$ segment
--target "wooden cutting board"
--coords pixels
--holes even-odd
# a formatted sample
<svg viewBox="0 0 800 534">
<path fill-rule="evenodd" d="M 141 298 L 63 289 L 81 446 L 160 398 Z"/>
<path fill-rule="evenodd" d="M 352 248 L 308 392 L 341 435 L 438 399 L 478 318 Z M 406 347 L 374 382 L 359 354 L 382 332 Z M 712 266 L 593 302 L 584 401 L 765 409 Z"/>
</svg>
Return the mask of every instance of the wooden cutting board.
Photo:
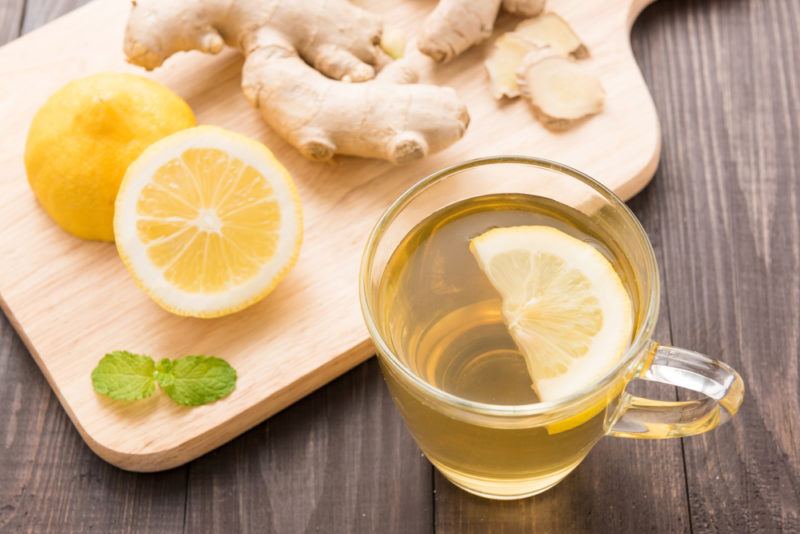
<svg viewBox="0 0 800 534">
<path fill-rule="evenodd" d="M 359 312 L 357 288 L 359 257 L 369 231 L 381 212 L 409 185 L 435 170 L 473 157 L 502 154 L 527 154 L 553 159 L 583 170 L 627 198 L 643 188 L 655 172 L 660 152 L 659 126 L 653 103 L 630 50 L 629 31 L 635 17 L 651 0 L 550 0 L 549 6 L 570 22 L 594 55 L 585 65 L 600 76 L 607 93 L 606 111 L 568 133 L 549 134 L 533 118 L 525 102 L 496 103 L 490 96 L 482 65 L 489 43 L 476 47 L 450 63 L 430 69 L 423 80 L 454 86 L 468 105 L 472 120 L 465 138 L 447 150 L 415 164 L 398 168 L 382 162 L 340 157 L 333 165 L 307 162 L 263 124 L 257 112 L 248 106 L 238 87 L 242 59 L 231 50 L 214 57 L 183 53 L 151 75 L 187 99 L 202 123 L 215 124 L 251 135 L 267 144 L 293 174 L 300 190 L 306 219 L 306 237 L 298 265 L 272 295 L 254 307 L 225 318 L 206 320 L 175 317 L 163 311 L 134 286 L 111 244 L 80 241 L 61 231 L 40 209 L 27 185 L 22 157 L 27 128 L 34 113 L 50 93 L 69 80 L 103 70 L 144 72 L 126 64 L 120 46 L 129 3 L 119 0 L 98 0 L 0 49 L 0 228 L 0 292 L 3 308 L 88 445 L 108 462 L 133 471 L 156 471 L 180 465 L 224 443 L 374 354 Z M 192 409 L 179 407 L 162 395 L 127 405 L 94 394 L 88 377 L 102 355 L 116 348 L 167 358 L 196 353 L 221 355 L 239 371 L 238 389 L 224 401 Z M 368 8 L 382 13 L 397 26 L 416 28 L 435 3 L 421 0 L 371 0 Z M 515 20 L 503 15 L 495 33 L 513 28 Z"/>
</svg>

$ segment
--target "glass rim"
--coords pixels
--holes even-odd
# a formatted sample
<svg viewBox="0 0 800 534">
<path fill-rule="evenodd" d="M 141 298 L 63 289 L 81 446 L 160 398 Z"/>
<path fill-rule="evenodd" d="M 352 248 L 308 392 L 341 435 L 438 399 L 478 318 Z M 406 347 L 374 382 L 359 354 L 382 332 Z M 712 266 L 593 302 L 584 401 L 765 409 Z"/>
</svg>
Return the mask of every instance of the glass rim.
<svg viewBox="0 0 800 534">
<path fill-rule="evenodd" d="M 650 344 L 659 309 L 660 282 L 655 254 L 650 241 L 640 222 L 623 200 L 600 182 L 573 168 L 544 158 L 514 155 L 499 155 L 473 159 L 441 169 L 423 178 L 404 191 L 383 213 L 369 234 L 362 256 L 359 275 L 359 299 L 363 317 L 370 335 L 380 356 L 415 385 L 441 402 L 470 412 L 494 416 L 521 417 L 542 415 L 568 407 L 604 388 Z M 447 392 L 428 383 L 406 366 L 390 347 L 376 325 L 367 295 L 373 260 L 378 245 L 386 230 L 406 206 L 420 194 L 439 181 L 461 171 L 480 166 L 508 163 L 526 165 L 553 171 L 584 183 L 617 208 L 631 221 L 644 244 L 648 264 L 646 268 L 652 275 L 652 285 L 649 292 L 644 319 L 640 324 L 633 339 L 620 361 L 599 380 L 569 395 L 554 401 L 546 401 L 521 405 L 499 405 L 469 400 Z"/>
</svg>

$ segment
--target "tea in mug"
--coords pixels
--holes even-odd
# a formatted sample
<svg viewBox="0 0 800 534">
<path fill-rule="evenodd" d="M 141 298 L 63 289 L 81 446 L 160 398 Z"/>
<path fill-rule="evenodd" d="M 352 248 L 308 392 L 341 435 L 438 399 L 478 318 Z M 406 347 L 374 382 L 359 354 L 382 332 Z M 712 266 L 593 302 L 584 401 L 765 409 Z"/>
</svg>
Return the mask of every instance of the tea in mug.
<svg viewBox="0 0 800 534">
<path fill-rule="evenodd" d="M 567 246 L 581 247 L 601 256 L 630 309 L 621 313 L 625 338 L 617 334 L 616 348 L 602 357 L 619 360 L 636 328 L 635 272 L 614 240 L 584 213 L 549 198 L 520 194 L 485 195 L 460 201 L 431 214 L 409 232 L 389 259 L 381 279 L 377 300 L 377 317 L 391 350 L 424 382 L 459 399 L 492 405 L 519 406 L 549 400 L 577 384 L 560 383 L 556 346 L 544 358 L 538 355 L 548 340 L 529 336 L 524 327 L 527 319 L 562 327 L 568 319 L 559 316 L 563 306 L 603 306 L 595 296 L 538 311 L 538 319 L 513 311 L 524 308 L 513 285 L 503 295 L 503 288 L 509 285 L 500 260 L 503 250 L 481 263 L 497 246 L 487 241 L 495 228 L 522 234 L 557 238 Z M 473 492 L 478 478 L 485 494 L 515 496 L 514 481 L 520 481 L 520 493 L 530 493 L 532 479 L 540 492 L 554 484 L 581 461 L 595 442 L 604 434 L 607 413 L 615 408 L 615 399 L 594 399 L 561 420 L 546 422 L 522 419 L 501 424 L 491 418 L 456 416 L 406 386 L 384 365 L 384 372 L 394 397 L 429 459 L 457 485 L 462 477 Z M 571 326 L 565 344 L 579 344 L 583 331 L 596 332 L 604 325 L 602 314 L 598 320 L 582 318 Z M 522 260 L 503 258 L 513 268 Z M 556 365 L 549 383 L 547 365 Z M 531 373 L 537 373 L 542 380 L 537 386 Z M 558 261 L 539 255 L 539 261 Z M 524 281 L 529 286 L 538 282 L 532 279 Z M 577 287 L 583 282 L 567 281 Z M 615 391 L 618 398 L 623 382 Z"/>
</svg>

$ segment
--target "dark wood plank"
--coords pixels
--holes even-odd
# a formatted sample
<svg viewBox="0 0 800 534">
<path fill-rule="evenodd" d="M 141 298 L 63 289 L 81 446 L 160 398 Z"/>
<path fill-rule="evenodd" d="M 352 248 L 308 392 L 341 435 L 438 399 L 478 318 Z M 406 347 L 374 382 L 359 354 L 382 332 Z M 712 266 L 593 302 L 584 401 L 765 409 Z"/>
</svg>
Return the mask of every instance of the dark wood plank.
<svg viewBox="0 0 800 534">
<path fill-rule="evenodd" d="M 725 1 L 683 1 L 656 3 L 640 20 L 641 60 L 662 117 L 665 145 L 663 171 L 653 186 L 658 202 L 673 342 L 724 359 L 742 372 L 748 390 L 743 408 L 734 422 L 703 436 L 684 440 L 692 525 L 694 532 L 800 532 L 800 380 L 797 373 L 800 356 L 800 206 L 800 4 L 797 0 Z"/>
<path fill-rule="evenodd" d="M 665 150 L 663 162 L 654 184 L 632 203 L 660 252 L 665 295 L 672 305 L 664 309 L 673 337 L 662 329 L 660 339 L 707 351 L 740 367 L 749 386 L 749 398 L 737 421 L 712 433 L 685 441 L 690 523 L 681 505 L 683 474 L 661 456 L 664 451 L 679 459 L 671 444 L 604 440 L 577 471 L 549 493 L 519 503 L 491 503 L 464 495 L 437 476 L 437 527 L 444 531 L 468 532 L 536 530 L 577 532 L 601 530 L 673 532 L 690 528 L 696 532 L 798 532 L 798 468 L 800 456 L 797 364 L 798 356 L 800 223 L 798 219 L 798 77 L 800 70 L 797 35 L 799 3 L 775 1 L 764 4 L 737 2 L 661 2 L 647 11 L 634 32 L 633 43 L 664 123 Z M 660 488 L 667 498 L 652 493 Z M 668 522 L 677 510 L 678 521 Z"/>
<path fill-rule="evenodd" d="M 679 440 L 651 441 L 604 438 L 581 465 L 561 483 L 551 490 L 527 500 L 506 502 L 493 502 L 471 496 L 452 485 L 437 473 L 435 481 L 436 493 L 436 530 L 441 533 L 526 532 L 689 532 L 689 519 L 681 444 Z M 653 241 L 657 256 L 662 256 L 657 230 L 662 224 L 654 207 L 658 201 L 652 188 L 648 188 L 631 202 L 631 206 L 640 218 Z M 634 394 L 674 400 L 676 396 L 675 388 L 636 382 L 627 389 Z M 655 337 L 665 343 L 670 343 L 667 299 L 662 297 L 660 318 Z"/>
<path fill-rule="evenodd" d="M 4 44 L 16 38 L 19 34 L 24 14 L 25 0 L 3 0 L 0 4 L 0 45 Z"/>
<path fill-rule="evenodd" d="M 662 119 L 665 142 L 664 161 L 654 184 L 633 202 L 661 255 L 666 299 L 660 330 L 661 339 L 711 353 L 739 367 L 748 385 L 748 398 L 737 420 L 709 435 L 685 440 L 687 480 L 681 471 L 679 442 L 638 442 L 606 438 L 575 473 L 548 494 L 516 503 L 494 503 L 471 497 L 436 479 L 436 527 L 444 532 L 541 530 L 577 532 L 595 530 L 674 532 L 800 532 L 800 386 L 797 374 L 800 355 L 800 203 L 798 160 L 800 103 L 800 3 L 796 0 L 700 0 L 657 3 L 644 14 L 634 34 L 634 45 Z M 391 405 L 373 361 L 191 466 L 186 532 L 227 529 L 233 531 L 429 531 L 433 522 L 430 467 L 422 460 Z M 186 470 L 144 476 L 121 472 L 98 460 L 80 440 L 16 335 L 4 319 L 0 326 L 0 392 L 0 464 L 0 531 L 174 531 L 183 528 Z M 29 0 L 23 27 L 26 31 L 85 1 Z M 0 7 L 0 43 L 16 35 L 23 14 L 21 0 L 5 0 Z M 691 514 L 686 513 L 686 486 Z"/>
<path fill-rule="evenodd" d="M 0 532 L 144 532 L 148 531 L 173 532 L 182 530 L 185 502 L 186 468 L 157 475 L 139 475 L 118 470 L 98 458 L 88 449 L 59 404 L 33 360 L 6 319 L 2 316 L 0 323 L 0 401 L 0 455 Z M 31 0 L 26 11 L 24 29 L 28 30 L 80 5 L 82 1 L 43 2 Z M 0 29 L 0 42 L 16 35 L 20 27 L 23 3 L 5 0 L 0 7 Z"/>
<path fill-rule="evenodd" d="M 237 532 L 273 530 L 278 532 L 327 531 L 334 525 L 348 532 L 421 532 L 432 531 L 431 466 L 423 459 L 395 411 L 374 361 L 363 365 L 340 380 L 211 455 L 187 467 L 167 473 L 144 476 L 121 472 L 101 462 L 83 445 L 24 348 L 6 323 L 6 336 L 17 344 L 16 354 L 4 350 L 3 355 L 27 367 L 29 375 L 17 380 L 18 385 L 33 382 L 44 401 L 34 404 L 26 402 L 24 411 L 15 412 L 5 439 L 10 440 L 19 421 L 35 421 L 37 417 L 61 420 L 61 425 L 43 437 L 39 428 L 24 433 L 31 438 L 17 444 L 21 450 L 41 450 L 44 446 L 30 444 L 33 438 L 45 442 L 71 440 L 69 453 L 52 451 L 53 462 L 46 466 L 10 451 L 0 456 L 3 477 L 0 502 L 12 503 L 0 510 L 0 529 L 46 531 L 55 529 L 55 525 L 67 525 L 69 530 L 84 531 L 93 527 L 101 531 L 121 530 L 170 532 L 184 529 L 189 532 L 229 529 Z M 28 31 L 85 2 L 31 0 L 23 28 Z M 64 482 L 89 469 L 97 492 L 76 494 Z M 11 460 L 23 463 L 33 475 L 52 479 L 46 487 L 38 488 L 38 497 L 25 493 L 25 471 Z M 56 505 L 54 513 L 35 515 L 30 511 L 45 503 L 43 496 Z M 0 402 L 7 396 L 20 390 L 0 390 Z M 106 492 L 117 497 L 112 500 L 102 498 Z M 187 486 L 191 498 L 184 508 Z M 190 469 L 193 475 L 188 485 L 186 478 Z"/>
<path fill-rule="evenodd" d="M 95 456 L 84 443 L 54 396 L 41 373 L 4 317 L 0 325 L 0 381 L 4 386 L 0 388 L 0 462 L 0 532 L 134 532 L 155 531 L 168 532 L 182 529 L 185 500 L 186 470 L 180 469 L 157 475 L 133 474 L 116 469 Z"/>
<path fill-rule="evenodd" d="M 433 530 L 431 466 L 420 454 L 393 405 L 382 379 L 376 361 L 372 359 L 231 443 L 194 462 L 191 467 L 186 532 L 208 531 L 257 532 L 338 532 L 425 533 Z"/>
</svg>

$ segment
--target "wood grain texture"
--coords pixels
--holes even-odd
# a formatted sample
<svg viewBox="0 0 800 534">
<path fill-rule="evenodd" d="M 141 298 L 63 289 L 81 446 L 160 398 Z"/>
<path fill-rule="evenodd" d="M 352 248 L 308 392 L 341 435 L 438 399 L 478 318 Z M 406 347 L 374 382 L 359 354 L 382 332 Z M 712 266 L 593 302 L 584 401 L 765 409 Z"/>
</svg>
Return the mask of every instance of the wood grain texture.
<svg viewBox="0 0 800 534">
<path fill-rule="evenodd" d="M 748 395 L 735 421 L 711 433 L 684 441 L 692 526 L 695 532 L 800 532 L 800 217 L 800 121 L 800 1 L 768 0 L 756 2 L 673 2 L 651 8 L 639 25 L 640 59 L 651 87 L 663 88 L 655 94 L 667 140 L 661 174 L 652 186 L 659 201 L 661 239 L 673 342 L 717 356 L 739 369 L 745 381 Z"/>
<path fill-rule="evenodd" d="M 25 0 L 4 0 L 0 5 L 0 45 L 7 43 L 18 36 L 23 22 L 25 2 Z"/>
<path fill-rule="evenodd" d="M 272 133 L 246 103 L 238 87 L 241 59 L 230 51 L 211 58 L 189 53 L 175 58 L 153 75 L 188 99 L 201 122 L 227 126 L 265 140 L 296 178 L 305 210 L 306 238 L 299 263 L 282 285 L 265 302 L 232 316 L 214 320 L 179 318 L 160 310 L 134 285 L 110 244 L 82 242 L 61 232 L 37 206 L 25 180 L 21 157 L 25 132 L 34 111 L 51 91 L 73 78 L 100 70 L 137 70 L 124 63 L 119 43 L 129 7 L 119 0 L 99 0 L 0 50 L 0 93 L 8 96 L 0 103 L 6 142 L 0 149 L 0 222 L 10 230 L 0 235 L 0 292 L 4 307 L 84 438 L 99 456 L 129 470 L 150 471 L 176 466 L 215 448 L 365 359 L 371 352 L 357 301 L 357 267 L 366 235 L 382 210 L 414 181 L 436 169 L 476 156 L 503 152 L 535 154 L 579 167 L 627 197 L 639 190 L 651 176 L 659 154 L 660 136 L 652 101 L 631 54 L 628 35 L 631 16 L 648 0 L 553 0 L 550 5 L 570 21 L 592 50 L 592 58 L 583 65 L 598 74 L 608 94 L 605 112 L 569 132 L 557 135 L 545 131 L 532 117 L 523 100 L 500 106 L 489 94 L 482 63 L 488 43 L 427 74 L 429 80 L 456 86 L 471 110 L 472 124 L 465 138 L 445 152 L 401 169 L 382 162 L 342 158 L 334 166 L 308 162 Z M 215 354 L 227 358 L 239 371 L 237 390 L 224 402 L 189 410 L 170 403 L 164 396 L 126 405 L 98 397 L 91 389 L 88 374 L 105 351 L 121 348 L 162 357 L 196 353 Z M 383 1 L 369 4 L 398 26 L 411 28 L 428 13 L 426 3 Z"/>
<path fill-rule="evenodd" d="M 690 530 L 696 533 L 797 532 L 798 490 L 798 360 L 800 356 L 798 194 L 798 60 L 798 0 L 671 0 L 646 9 L 633 32 L 633 46 L 662 117 L 665 146 L 662 163 L 653 184 L 631 202 L 653 240 L 662 268 L 664 301 L 659 332 L 663 340 L 707 351 L 739 367 L 749 389 L 738 419 L 707 436 L 686 439 L 689 508 L 674 493 L 685 479 L 671 470 L 677 442 L 639 442 L 609 439 L 602 441 L 580 468 L 549 494 L 511 505 L 493 505 L 436 485 L 437 530 L 451 532 L 559 532 L 556 526 L 572 526 L 574 532 L 626 532 L 626 526 L 640 526 L 635 532 L 669 533 Z M 8 322 L 1 325 L 0 338 L 0 532 L 203 532 L 202 525 L 230 522 L 230 532 L 258 525 L 309 525 L 309 532 L 370 532 L 371 521 L 358 524 L 352 514 L 328 508 L 341 503 L 332 498 L 317 498 L 317 511 L 310 515 L 308 494 L 327 494 L 316 486 L 326 479 L 346 481 L 334 489 L 351 496 L 370 483 L 353 479 L 386 472 L 369 463 L 382 456 L 374 447 L 403 447 L 393 456 L 405 463 L 392 480 L 378 484 L 383 501 L 361 513 L 388 518 L 399 505 L 407 519 L 430 518 L 433 495 L 410 459 L 417 449 L 400 436 L 377 440 L 380 431 L 392 433 L 398 415 L 383 404 L 386 390 L 374 369 L 359 368 L 222 448 L 181 469 L 153 475 L 125 474 L 104 464 L 85 447 Z M 189 500 L 183 515 L 184 488 L 171 477 L 188 469 Z M 421 504 L 400 504 L 389 484 L 403 488 Z M 307 460 L 314 464 L 314 484 L 305 484 L 295 473 L 308 473 Z M 359 455 L 332 452 L 336 441 L 342 450 L 362 449 Z M 336 423 L 327 423 L 327 413 L 340 411 Z M 315 514 L 331 522 L 325 525 L 307 519 Z M 267 502 L 279 502 L 290 511 L 277 510 Z M 360 422 L 353 435 L 340 431 Z M 267 479 L 261 473 L 280 460 Z"/>
<path fill-rule="evenodd" d="M 3 317 L 0 323 L 0 383 L 7 385 L 0 388 L 0 453 L 0 532 L 62 533 L 67 532 L 178 532 L 183 528 L 187 469 L 181 468 L 156 476 L 123 472 L 104 462 L 87 448 L 8 321 Z M 15 37 L 21 28 L 32 28 L 75 8 L 86 1 L 51 2 L 46 13 L 39 9 L 40 2 L 30 2 L 25 11 L 25 21 L 13 19 L 14 31 L 9 37 Z M 13 17 L 22 16 L 23 2 L 19 2 L 19 11 L 12 13 L 0 6 L 0 28 L 10 28 Z"/>
<path fill-rule="evenodd" d="M 433 530 L 432 468 L 420 453 L 403 424 L 382 381 L 376 359 L 372 359 L 323 389 L 309 396 L 243 436 L 191 464 L 187 510 L 187 532 L 215 531 L 250 532 L 340 532 L 425 533 Z"/>
</svg>

